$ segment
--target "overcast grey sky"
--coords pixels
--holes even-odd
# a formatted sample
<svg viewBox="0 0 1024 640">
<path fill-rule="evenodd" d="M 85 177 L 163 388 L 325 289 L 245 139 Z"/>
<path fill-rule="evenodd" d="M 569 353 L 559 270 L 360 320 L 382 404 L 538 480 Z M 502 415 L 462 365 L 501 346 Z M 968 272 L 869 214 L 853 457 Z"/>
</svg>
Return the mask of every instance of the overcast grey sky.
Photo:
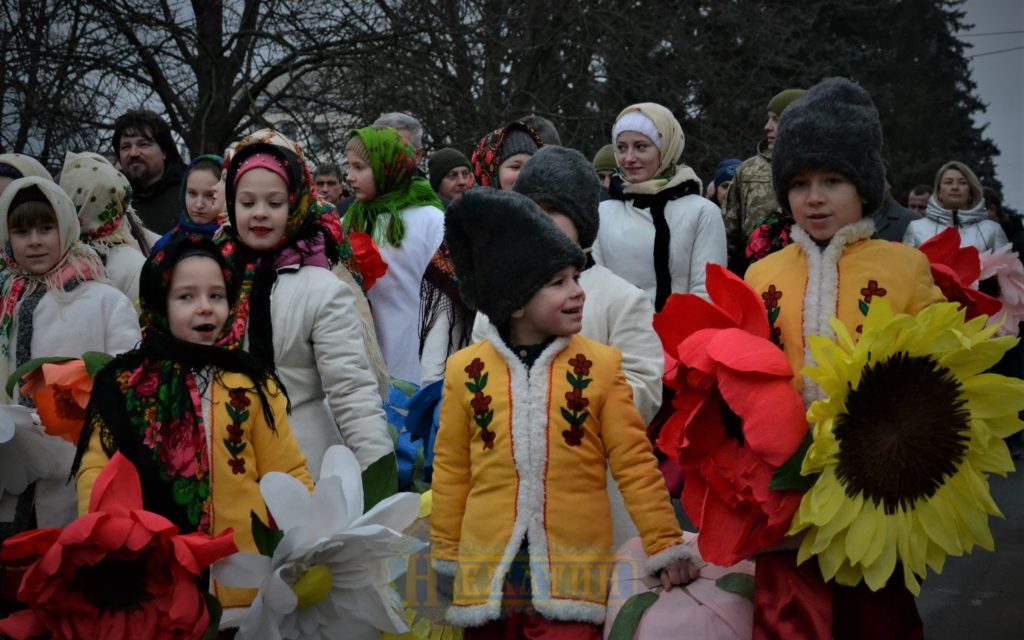
<svg viewBox="0 0 1024 640">
<path fill-rule="evenodd" d="M 973 45 L 968 51 L 973 75 L 979 97 L 988 107 L 986 113 L 976 115 L 977 124 L 989 123 L 986 135 L 995 141 L 1002 153 L 996 160 L 997 176 L 1003 185 L 1004 201 L 1019 212 L 1024 212 L 1024 0 L 966 0 L 963 7 L 966 12 L 966 22 L 975 25 L 962 36 L 962 40 Z"/>
</svg>

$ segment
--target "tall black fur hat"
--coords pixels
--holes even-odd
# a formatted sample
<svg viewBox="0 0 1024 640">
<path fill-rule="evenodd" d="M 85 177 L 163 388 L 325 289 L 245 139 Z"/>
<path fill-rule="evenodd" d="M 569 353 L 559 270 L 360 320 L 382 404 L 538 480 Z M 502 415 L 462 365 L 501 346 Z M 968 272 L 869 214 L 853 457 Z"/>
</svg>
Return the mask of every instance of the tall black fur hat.
<svg viewBox="0 0 1024 640">
<path fill-rule="evenodd" d="M 585 263 L 584 254 L 532 200 L 520 194 L 481 187 L 467 192 L 451 204 L 445 216 L 445 240 L 450 249 L 457 279 L 464 302 L 486 315 L 496 326 L 505 323 L 513 312 L 524 307 L 537 291 L 547 283 L 554 274 L 570 265 L 582 269 Z"/>
<path fill-rule="evenodd" d="M 824 169 L 838 172 L 852 182 L 865 203 L 863 212 L 865 217 L 875 214 L 883 201 L 885 185 L 884 167 L 881 156 L 882 144 L 882 131 L 878 112 L 869 94 L 858 85 L 844 78 L 835 77 L 823 80 L 786 108 L 780 120 L 771 159 L 773 182 L 778 201 L 785 211 L 790 212 L 787 194 L 792 180 L 800 172 L 811 169 Z"/>
<path fill-rule="evenodd" d="M 538 204 L 547 203 L 554 209 L 570 218 L 576 228 L 580 245 L 585 249 L 591 248 L 596 238 L 599 225 L 600 184 L 596 171 L 590 161 L 578 151 L 564 147 L 545 146 L 539 149 L 521 170 L 515 182 L 513 190 L 528 197 Z"/>
</svg>

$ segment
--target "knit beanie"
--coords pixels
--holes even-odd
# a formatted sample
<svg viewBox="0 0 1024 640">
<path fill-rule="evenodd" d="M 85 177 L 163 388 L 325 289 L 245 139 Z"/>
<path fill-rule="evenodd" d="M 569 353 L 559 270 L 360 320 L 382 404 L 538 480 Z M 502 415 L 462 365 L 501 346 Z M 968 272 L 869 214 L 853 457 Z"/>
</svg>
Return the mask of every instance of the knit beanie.
<svg viewBox="0 0 1024 640">
<path fill-rule="evenodd" d="M 538 146 L 533 137 L 527 132 L 520 130 L 513 130 L 508 133 L 500 150 L 499 155 L 503 163 L 513 156 L 522 153 L 532 155 L 537 151 Z"/>
<path fill-rule="evenodd" d="M 726 159 L 720 163 L 713 174 L 712 183 L 717 189 L 722 183 L 734 180 L 736 169 L 741 165 L 741 160 L 737 159 Z"/>
<path fill-rule="evenodd" d="M 805 94 L 807 90 L 799 89 L 786 89 L 774 96 L 769 102 L 767 107 L 767 111 L 776 115 L 776 117 L 780 117 L 787 107 L 794 101 Z"/>
<path fill-rule="evenodd" d="M 585 263 L 584 254 L 532 200 L 518 193 L 481 187 L 467 192 L 452 203 L 445 215 L 445 240 L 449 248 L 463 301 L 484 314 L 497 326 L 505 324 L 516 310 L 523 308 L 554 274 L 572 264 L 581 269 Z"/>
<path fill-rule="evenodd" d="M 523 167 L 518 176 L 513 189 L 539 204 L 547 203 L 558 212 L 568 217 L 576 227 L 579 243 L 584 249 L 589 249 L 595 241 L 599 225 L 600 182 L 595 169 L 580 152 L 566 147 L 543 147 L 536 152 L 530 162 Z"/>
<path fill-rule="evenodd" d="M 609 144 L 601 148 L 595 155 L 592 162 L 595 171 L 614 171 L 617 166 L 615 158 L 613 145 Z"/>
<path fill-rule="evenodd" d="M 430 184 L 433 189 L 437 191 L 440 184 L 444 177 L 454 168 L 464 166 L 471 169 L 471 165 L 469 159 L 459 151 L 453 148 L 447 147 L 439 150 L 430 155 L 428 159 L 428 169 Z"/>
<path fill-rule="evenodd" d="M 771 162 L 774 188 L 780 204 L 786 212 L 791 212 L 787 196 L 792 179 L 799 173 L 811 169 L 831 170 L 841 174 L 853 183 L 864 203 L 863 216 L 872 215 L 882 204 L 885 184 L 884 170 L 881 156 L 882 132 L 878 112 L 867 92 L 858 85 L 844 78 L 835 77 L 821 81 L 788 107 L 780 120 Z"/>
</svg>

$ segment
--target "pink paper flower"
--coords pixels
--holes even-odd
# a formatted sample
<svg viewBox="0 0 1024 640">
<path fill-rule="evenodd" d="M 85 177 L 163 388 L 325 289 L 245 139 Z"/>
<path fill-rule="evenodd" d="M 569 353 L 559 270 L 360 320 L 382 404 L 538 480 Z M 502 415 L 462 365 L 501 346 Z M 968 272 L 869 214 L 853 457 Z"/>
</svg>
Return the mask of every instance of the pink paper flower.
<svg viewBox="0 0 1024 640">
<path fill-rule="evenodd" d="M 1018 335 L 1019 325 L 1024 319 L 1024 267 L 1016 252 L 1012 251 L 1012 244 L 1007 244 L 995 250 L 988 250 L 980 254 L 980 276 L 976 286 L 981 290 L 999 299 L 1002 305 L 1001 309 L 990 317 L 989 325 L 1004 321 L 996 335 Z"/>
</svg>

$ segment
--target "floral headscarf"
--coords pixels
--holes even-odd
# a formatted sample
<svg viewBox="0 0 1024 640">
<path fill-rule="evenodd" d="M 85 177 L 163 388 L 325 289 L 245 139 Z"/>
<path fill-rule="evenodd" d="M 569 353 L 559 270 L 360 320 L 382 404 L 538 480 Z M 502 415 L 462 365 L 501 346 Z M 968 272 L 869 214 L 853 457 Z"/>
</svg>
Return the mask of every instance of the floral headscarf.
<svg viewBox="0 0 1024 640">
<path fill-rule="evenodd" d="M 67 152 L 58 183 L 71 198 L 78 211 L 78 217 L 81 228 L 80 241 L 103 249 L 119 245 L 126 245 L 139 249 L 138 243 L 132 235 L 126 216 L 135 214 L 129 203 L 133 194 L 128 179 L 102 156 L 94 153 L 81 153 Z"/>
<path fill-rule="evenodd" d="M 539 148 L 545 145 L 537 133 L 524 122 L 516 121 L 486 134 L 479 142 L 470 157 L 476 184 L 482 186 L 489 186 L 495 188 L 500 188 L 499 169 L 502 163 L 509 155 L 503 148 L 509 135 L 514 132 L 523 132 L 530 136 Z"/>
<path fill-rule="evenodd" d="M 248 375 L 274 429 L 267 393 L 272 393 L 270 382 L 283 389 L 272 370 L 238 348 L 240 335 L 245 323 L 230 315 L 217 342 L 211 346 L 182 341 L 170 334 L 167 301 L 175 266 L 185 258 L 200 255 L 217 261 L 224 276 L 229 304 L 238 297 L 239 280 L 214 242 L 202 236 L 182 233 L 148 258 L 140 275 L 140 299 L 143 339 L 138 348 L 115 358 L 97 374 L 74 468 L 78 467 L 90 441 L 92 430 L 100 424 L 102 445 L 109 456 L 118 450 L 136 466 L 141 476 L 145 509 L 165 515 L 184 532 L 209 531 L 210 464 L 203 421 L 201 390 L 225 370 Z"/>
<path fill-rule="evenodd" d="M 702 192 L 701 181 L 690 167 L 678 164 L 685 146 L 685 137 L 680 124 L 668 108 L 655 103 L 637 103 L 626 108 L 616 117 L 616 123 L 628 114 L 638 112 L 650 120 L 658 131 L 660 140 L 654 141 L 660 152 L 660 164 L 654 177 L 644 182 L 635 184 L 624 181 L 623 188 L 624 193 L 641 194 L 654 194 L 691 180 L 697 183 L 697 193 Z M 617 143 L 613 138 L 612 143 Z"/>
<path fill-rule="evenodd" d="M 301 147 L 276 131 L 265 129 L 243 138 L 237 146 L 225 178 L 225 192 L 229 223 L 220 239 L 221 251 L 243 275 L 239 298 L 234 310 L 239 318 L 248 325 L 249 349 L 262 363 L 272 367 L 274 361 L 270 309 L 270 295 L 279 268 L 291 265 L 304 265 L 328 268 L 341 261 L 362 287 L 363 281 L 358 262 L 333 205 L 317 197 L 312 176 L 303 156 Z M 284 235 L 277 246 L 269 251 L 257 252 L 245 246 L 238 237 L 235 212 L 236 176 L 246 159 L 258 154 L 270 154 L 279 161 L 287 177 L 289 208 Z"/>
<path fill-rule="evenodd" d="M 104 277 L 104 268 L 97 253 L 79 241 L 80 227 L 74 205 L 62 189 L 51 180 L 38 177 L 27 177 L 13 181 L 0 196 L 0 243 L 4 268 L 0 270 L 0 349 L 5 357 L 0 357 L 0 379 L 7 380 L 12 326 L 16 317 L 26 317 L 19 327 L 18 352 L 14 366 L 19 366 L 29 358 L 32 331 L 31 313 L 43 295 L 49 291 L 61 297 L 81 282 Z M 23 269 L 15 260 L 11 246 L 8 220 L 12 205 L 23 191 L 37 189 L 55 212 L 62 255 L 55 266 L 45 274 L 33 274 Z"/>
<path fill-rule="evenodd" d="M 400 246 L 404 236 L 404 226 L 400 211 L 406 208 L 416 206 L 433 206 L 443 211 L 444 206 L 426 179 L 415 175 L 415 151 L 395 129 L 375 125 L 351 131 L 348 138 L 358 137 L 366 150 L 369 164 L 373 172 L 377 196 L 370 202 L 353 201 L 343 218 L 343 226 L 347 231 L 366 232 L 376 243 Z"/>
</svg>

